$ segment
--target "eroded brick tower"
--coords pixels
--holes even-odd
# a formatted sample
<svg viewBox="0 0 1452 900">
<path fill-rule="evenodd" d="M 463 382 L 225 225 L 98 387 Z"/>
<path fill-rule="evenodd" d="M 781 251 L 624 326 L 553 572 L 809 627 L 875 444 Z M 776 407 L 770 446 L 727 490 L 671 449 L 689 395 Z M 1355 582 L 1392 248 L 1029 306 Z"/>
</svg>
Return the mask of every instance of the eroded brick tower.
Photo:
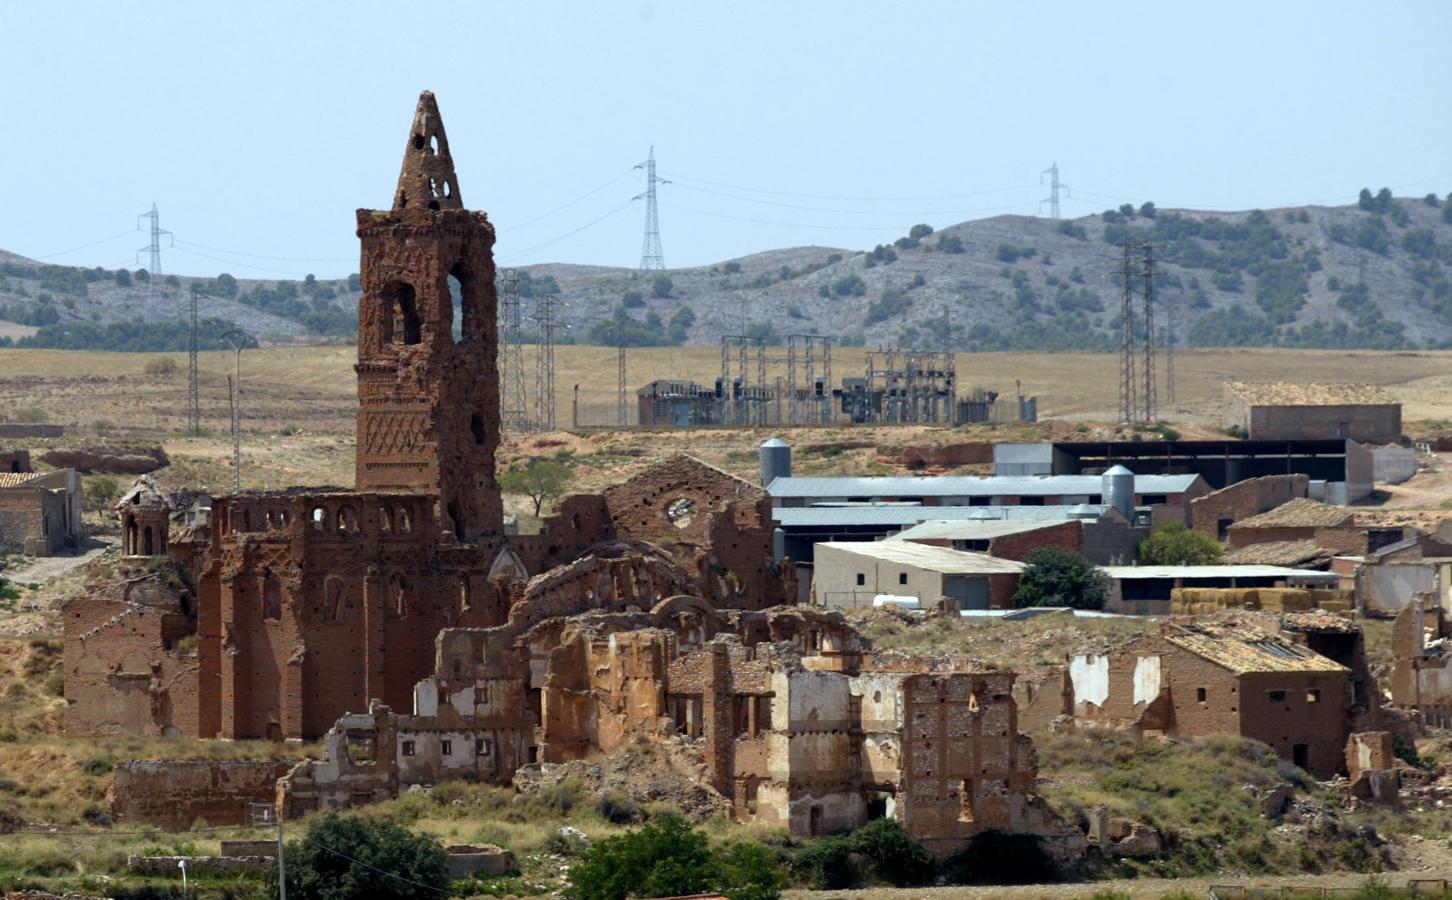
<svg viewBox="0 0 1452 900">
<path fill-rule="evenodd" d="M 357 217 L 362 259 L 357 371 L 359 398 L 356 459 L 356 491 L 437 493 L 441 528 L 470 542 L 502 534 L 502 511 L 494 466 L 499 430 L 495 272 L 492 257 L 494 231 L 485 214 L 464 209 L 441 117 L 433 94 L 420 94 L 391 211 L 358 210 Z M 451 285 L 458 292 L 460 321 L 455 329 Z"/>
</svg>

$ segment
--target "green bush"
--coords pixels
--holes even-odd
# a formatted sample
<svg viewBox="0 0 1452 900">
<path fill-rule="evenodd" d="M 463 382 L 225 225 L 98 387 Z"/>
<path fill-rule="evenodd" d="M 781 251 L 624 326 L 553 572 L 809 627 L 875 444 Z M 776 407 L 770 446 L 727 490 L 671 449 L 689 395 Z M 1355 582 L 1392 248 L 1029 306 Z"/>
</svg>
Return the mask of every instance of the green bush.
<svg viewBox="0 0 1452 900">
<path fill-rule="evenodd" d="M 866 292 L 866 285 L 862 278 L 854 273 L 842 277 L 833 282 L 830 290 L 838 296 L 863 296 Z"/>
<path fill-rule="evenodd" d="M 1016 608 L 1039 607 L 1069 607 L 1081 609 L 1102 609 L 1109 587 L 1109 580 L 1106 574 L 1087 560 L 1083 555 L 1067 548 L 1047 547 L 1036 551 L 1028 557 L 1013 599 Z"/>
<path fill-rule="evenodd" d="M 158 376 L 169 376 L 179 371 L 179 366 L 175 359 L 169 356 L 160 356 L 147 361 L 144 367 L 144 374 Z"/>
<path fill-rule="evenodd" d="M 331 813 L 310 827 L 304 839 L 288 842 L 286 849 L 286 869 L 287 895 L 294 900 L 402 900 L 450 893 L 450 881 L 445 863 L 445 852 L 436 837 L 413 834 L 389 821 L 367 821 Z M 268 869 L 269 889 L 276 892 L 276 869 Z"/>
<path fill-rule="evenodd" d="M 667 816 L 624 834 L 606 838 L 590 846 L 569 872 L 569 880 L 575 900 L 623 900 L 627 897 L 668 897 L 720 891 L 735 900 L 774 900 L 785 884 L 773 855 L 760 845 L 738 844 L 713 853 L 705 835 L 677 816 Z"/>
<path fill-rule="evenodd" d="M 655 277 L 652 283 L 652 293 L 655 298 L 660 299 L 672 297 L 673 283 L 669 276 L 661 275 Z"/>
<path fill-rule="evenodd" d="M 854 858 L 852 843 L 848 837 L 841 835 L 832 835 L 812 842 L 796 853 L 791 862 L 791 870 L 796 880 L 808 887 L 829 890 L 849 889 L 859 886 L 864 879 Z"/>
<path fill-rule="evenodd" d="M 911 887 L 929 884 L 937 877 L 938 867 L 937 859 L 917 841 L 909 835 L 897 819 L 879 818 L 852 832 L 849 837 L 854 852 L 865 861 L 870 876 L 898 887 Z"/>
<path fill-rule="evenodd" d="M 1150 565 L 1212 565 L 1219 562 L 1222 552 L 1220 543 L 1206 534 L 1192 530 L 1182 523 L 1172 521 L 1162 526 L 1139 545 L 1138 554 L 1141 561 Z"/>
<path fill-rule="evenodd" d="M 97 476 L 87 480 L 84 489 L 84 494 L 87 500 L 99 507 L 104 507 L 119 496 L 121 490 L 116 480 L 108 476 Z"/>
</svg>

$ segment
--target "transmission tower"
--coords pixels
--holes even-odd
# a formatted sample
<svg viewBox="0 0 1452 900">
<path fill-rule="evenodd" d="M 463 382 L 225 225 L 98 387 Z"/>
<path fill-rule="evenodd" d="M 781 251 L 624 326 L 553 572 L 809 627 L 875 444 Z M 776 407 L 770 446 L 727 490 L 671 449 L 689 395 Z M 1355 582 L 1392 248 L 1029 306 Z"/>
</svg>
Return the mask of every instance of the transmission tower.
<svg viewBox="0 0 1452 900">
<path fill-rule="evenodd" d="M 553 295 L 545 294 L 537 298 L 536 310 L 533 319 L 536 329 L 535 427 L 542 431 L 553 431 L 555 424 L 555 375 L 554 354 L 555 332 L 555 300 Z"/>
<path fill-rule="evenodd" d="M 1123 258 L 1121 274 L 1122 300 L 1121 304 L 1120 365 L 1119 389 L 1121 421 L 1128 423 L 1136 421 L 1137 404 L 1134 355 L 1136 340 L 1134 325 L 1133 292 L 1132 249 L 1129 239 L 1125 239 L 1123 246 Z"/>
<path fill-rule="evenodd" d="M 511 268 L 501 270 L 501 287 L 499 308 L 501 345 L 500 364 L 501 402 L 502 408 L 501 423 L 506 430 L 524 431 L 529 430 L 525 388 L 525 372 L 522 341 L 522 320 L 519 290 L 518 270 Z"/>
<path fill-rule="evenodd" d="M 1146 243 L 1141 246 L 1141 251 L 1143 286 L 1143 372 L 1142 409 L 1145 422 L 1154 422 L 1157 418 L 1157 404 L 1155 366 L 1155 330 L 1153 312 L 1154 303 L 1152 245 Z"/>
<path fill-rule="evenodd" d="M 633 168 L 645 170 L 647 175 L 647 190 L 633 199 L 638 200 L 643 198 L 647 201 L 645 228 L 640 265 L 640 270 L 661 270 L 665 269 L 659 230 L 657 199 L 657 185 L 671 183 L 665 180 L 657 178 L 655 160 L 652 146 L 647 160 Z"/>
<path fill-rule="evenodd" d="M 1176 402 L 1176 382 L 1175 362 L 1177 339 L 1177 327 L 1176 304 L 1172 299 L 1167 298 L 1161 301 L 1164 321 L 1166 377 L 1166 400 L 1173 407 Z"/>
<path fill-rule="evenodd" d="M 1069 186 L 1060 182 L 1056 160 L 1049 168 L 1041 172 L 1040 184 L 1043 184 L 1043 175 L 1050 175 L 1050 196 L 1040 202 L 1040 210 L 1043 203 L 1050 203 L 1050 217 L 1054 220 L 1060 219 L 1060 202 L 1059 197 L 1061 189 L 1068 193 L 1070 192 Z"/>
<path fill-rule="evenodd" d="M 193 436 L 200 436 L 200 415 L 198 369 L 198 304 L 201 291 L 193 284 L 190 294 L 189 366 L 188 373 L 188 433 Z"/>
<path fill-rule="evenodd" d="M 625 428 L 628 424 L 627 386 L 626 361 L 626 351 L 622 333 L 623 315 L 617 322 L 615 330 L 618 375 L 617 386 L 618 427 Z"/>
<path fill-rule="evenodd" d="M 138 227 L 142 218 L 150 218 L 150 242 L 148 246 L 142 248 L 137 252 L 149 251 L 149 264 L 148 273 L 153 276 L 161 273 L 161 246 L 160 241 L 162 234 L 170 237 L 172 233 L 159 227 L 159 214 L 157 206 L 154 202 L 149 212 L 138 215 Z"/>
</svg>

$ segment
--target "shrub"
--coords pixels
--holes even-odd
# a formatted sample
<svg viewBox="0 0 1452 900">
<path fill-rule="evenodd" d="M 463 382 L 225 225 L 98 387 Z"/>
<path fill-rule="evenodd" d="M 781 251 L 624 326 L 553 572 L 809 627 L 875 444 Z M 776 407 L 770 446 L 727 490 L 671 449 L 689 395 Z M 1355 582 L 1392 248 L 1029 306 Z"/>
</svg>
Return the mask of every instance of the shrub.
<svg viewBox="0 0 1452 900">
<path fill-rule="evenodd" d="M 638 804 L 628 796 L 614 792 L 606 792 L 596 801 L 595 808 L 598 813 L 609 822 L 619 825 L 631 824 L 638 821 L 641 817 L 641 810 Z"/>
<path fill-rule="evenodd" d="M 88 480 L 84 489 L 85 498 L 92 503 L 99 507 L 105 506 L 117 498 L 121 492 L 117 480 L 107 476 L 98 476 Z"/>
<path fill-rule="evenodd" d="M 965 248 L 962 240 L 956 235 L 940 234 L 936 245 L 936 249 L 942 252 L 953 254 L 961 254 L 965 252 Z"/>
<path fill-rule="evenodd" d="M 852 842 L 845 836 L 833 835 L 812 842 L 796 854 L 791 863 L 791 869 L 796 879 L 805 885 L 813 888 L 830 890 L 854 888 L 864 880 L 853 855 Z"/>
<path fill-rule="evenodd" d="M 622 304 L 627 308 L 640 308 L 646 305 L 641 292 L 636 290 L 630 290 L 623 293 Z"/>
<path fill-rule="evenodd" d="M 1162 526 L 1139 545 L 1138 554 L 1142 562 L 1152 565 L 1213 565 L 1220 560 L 1222 549 L 1219 543 L 1210 536 L 1190 529 L 1182 523 L 1172 522 Z"/>
<path fill-rule="evenodd" d="M 1059 877 L 1056 868 L 1038 836 L 989 830 L 975 836 L 967 847 L 949 857 L 944 864 L 944 873 L 949 883 L 960 884 L 1026 884 L 1052 881 Z"/>
<path fill-rule="evenodd" d="M 935 857 L 907 833 L 897 819 L 879 818 L 849 834 L 852 849 L 866 862 L 872 875 L 897 887 L 909 887 L 929 884 L 936 878 L 938 867 Z"/>
<path fill-rule="evenodd" d="M 160 356 L 147 361 L 144 367 L 144 374 L 158 376 L 170 376 L 178 371 L 179 366 L 175 359 L 169 356 Z"/>
<path fill-rule="evenodd" d="M 736 274 L 741 272 L 741 264 L 735 261 L 724 263 L 723 269 L 727 274 Z"/>
<path fill-rule="evenodd" d="M 367 821 L 331 813 L 313 825 L 302 840 L 289 842 L 286 848 L 286 883 L 288 897 L 300 900 L 397 900 L 450 893 L 450 881 L 445 862 L 445 852 L 436 837 L 413 834 L 389 821 Z M 276 869 L 268 869 L 269 890 L 276 891 Z"/>
<path fill-rule="evenodd" d="M 660 299 L 672 297 L 673 283 L 669 276 L 661 275 L 655 277 L 652 283 L 652 293 L 655 298 Z"/>
<path fill-rule="evenodd" d="M 43 408 L 33 406 L 20 409 L 15 415 L 15 420 L 19 422 L 33 424 L 44 423 L 49 420 L 48 414 Z"/>
<path fill-rule="evenodd" d="M 924 224 L 916 224 L 910 230 L 908 236 L 913 239 L 918 240 L 932 234 L 934 230 L 930 225 Z"/>
<path fill-rule="evenodd" d="M 1082 241 L 1088 239 L 1087 230 L 1082 226 L 1070 220 L 1061 220 L 1057 228 L 1059 233 Z"/>
<path fill-rule="evenodd" d="M 906 312 L 912 305 L 912 300 L 898 290 L 886 289 L 880 298 L 869 305 L 865 322 L 869 325 L 884 321 Z"/>
<path fill-rule="evenodd" d="M 774 900 L 784 884 L 773 855 L 760 845 L 736 844 L 722 851 L 711 851 L 706 836 L 677 816 L 666 816 L 631 832 L 598 841 L 584 852 L 580 861 L 569 870 L 569 879 L 575 900 L 623 900 L 627 897 L 668 897 L 710 892 L 725 892 L 739 900 Z"/>
<path fill-rule="evenodd" d="M 838 279 L 832 283 L 831 290 L 838 296 L 863 296 L 866 292 L 866 285 L 862 278 L 854 273 Z"/>
<path fill-rule="evenodd" d="M 93 776 L 99 776 L 108 774 L 114 770 L 114 760 L 108 756 L 102 755 L 88 758 L 80 766 L 82 773 Z"/>
<path fill-rule="evenodd" d="M 1013 599 L 1016 608 L 1064 606 L 1081 609 L 1102 609 L 1109 587 L 1108 577 L 1082 555 L 1072 550 L 1058 547 L 1048 547 L 1036 551 L 1028 557 Z"/>
</svg>

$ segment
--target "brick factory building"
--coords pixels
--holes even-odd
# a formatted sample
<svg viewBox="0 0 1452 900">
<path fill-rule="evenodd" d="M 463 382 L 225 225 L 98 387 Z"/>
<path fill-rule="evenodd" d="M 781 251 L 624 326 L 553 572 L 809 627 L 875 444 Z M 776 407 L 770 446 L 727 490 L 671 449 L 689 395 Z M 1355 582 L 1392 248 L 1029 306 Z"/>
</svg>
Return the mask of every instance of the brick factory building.
<svg viewBox="0 0 1452 900">
<path fill-rule="evenodd" d="M 1230 382 L 1225 384 L 1227 400 L 1224 423 L 1252 440 L 1290 440 L 1340 438 L 1375 444 L 1395 443 L 1402 439 L 1402 405 L 1385 390 L 1374 385 L 1319 383 L 1254 383 Z"/>
</svg>

